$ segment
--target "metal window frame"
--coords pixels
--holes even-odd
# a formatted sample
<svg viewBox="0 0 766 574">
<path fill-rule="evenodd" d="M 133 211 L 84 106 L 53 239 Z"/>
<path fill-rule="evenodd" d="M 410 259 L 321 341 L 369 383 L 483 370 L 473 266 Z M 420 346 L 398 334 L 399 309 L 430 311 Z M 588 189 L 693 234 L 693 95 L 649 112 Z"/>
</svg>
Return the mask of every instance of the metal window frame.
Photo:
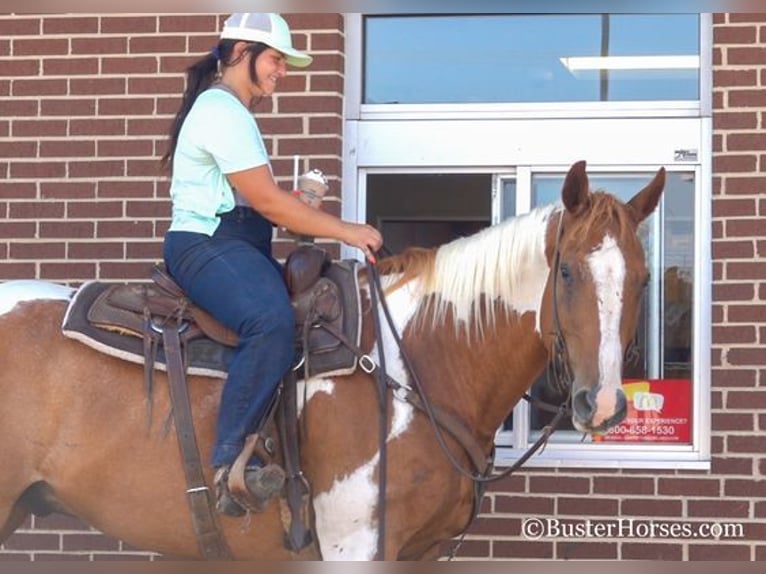
<svg viewBox="0 0 766 574">
<path fill-rule="evenodd" d="M 712 14 L 700 14 L 701 98 L 698 102 L 601 103 L 592 104 L 518 105 L 514 104 L 373 106 L 362 104 L 362 14 L 345 14 L 347 55 L 344 130 L 342 213 L 345 218 L 362 222 L 366 215 L 366 177 L 373 173 L 492 172 L 496 177 L 513 175 L 517 182 L 517 214 L 529 210 L 532 173 L 566 169 L 568 160 L 581 158 L 558 150 L 547 155 L 545 148 L 514 149 L 506 156 L 496 152 L 483 156 L 453 154 L 451 148 L 437 149 L 434 154 L 444 153 L 446 163 L 402 148 L 397 138 L 407 141 L 415 151 L 432 143 L 437 148 L 447 131 L 458 141 L 476 132 L 486 137 L 513 136 L 517 128 L 533 130 L 542 122 L 559 119 L 561 125 L 575 130 L 584 125 L 625 133 L 646 134 L 640 128 L 665 130 L 697 146 L 698 160 L 667 165 L 667 150 L 654 149 L 659 142 L 636 142 L 637 153 L 625 142 L 616 142 L 625 148 L 614 153 L 623 160 L 608 161 L 609 150 L 599 147 L 588 162 L 590 171 L 651 171 L 662 165 L 681 171 L 694 171 L 696 185 L 695 222 L 693 338 L 694 378 L 693 416 L 694 428 L 691 445 L 624 444 L 585 444 L 551 443 L 545 451 L 528 462 L 530 467 L 578 467 L 704 469 L 710 468 L 711 310 L 712 295 L 711 230 L 712 168 Z M 511 464 L 529 444 L 529 412 L 522 407 L 514 424 L 524 425 L 525 433 L 498 433 L 497 466 Z M 343 257 L 359 257 L 351 249 L 343 248 Z"/>
</svg>

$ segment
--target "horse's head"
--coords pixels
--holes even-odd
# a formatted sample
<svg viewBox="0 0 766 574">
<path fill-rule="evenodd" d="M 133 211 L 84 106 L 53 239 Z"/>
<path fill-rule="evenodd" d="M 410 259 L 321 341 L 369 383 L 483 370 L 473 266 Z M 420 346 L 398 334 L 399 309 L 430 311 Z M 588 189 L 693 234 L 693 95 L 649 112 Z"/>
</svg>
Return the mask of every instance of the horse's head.
<svg viewBox="0 0 766 574">
<path fill-rule="evenodd" d="M 560 217 L 552 217 L 546 244 L 551 271 L 546 290 L 546 301 L 549 312 L 544 314 L 543 332 L 556 335 L 549 340 L 552 349 L 561 349 L 573 377 L 572 388 L 573 425 L 583 432 L 603 431 L 623 420 L 627 411 L 626 396 L 621 388 L 623 359 L 626 348 L 635 335 L 641 304 L 641 299 L 648 277 L 643 249 L 637 233 L 638 225 L 657 207 L 665 182 L 665 170 L 660 169 L 652 181 L 625 205 L 608 193 L 590 191 L 584 162 L 580 161 L 571 167 L 566 177 L 562 190 L 563 209 Z"/>
</svg>

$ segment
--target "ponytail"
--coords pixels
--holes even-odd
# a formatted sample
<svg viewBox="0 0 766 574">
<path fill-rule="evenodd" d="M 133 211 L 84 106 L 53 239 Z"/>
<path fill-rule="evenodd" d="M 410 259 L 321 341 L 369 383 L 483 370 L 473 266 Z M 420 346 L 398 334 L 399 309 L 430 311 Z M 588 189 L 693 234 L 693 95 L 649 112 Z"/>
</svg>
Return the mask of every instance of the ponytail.
<svg viewBox="0 0 766 574">
<path fill-rule="evenodd" d="M 172 170 L 173 157 L 176 149 L 181 128 L 185 120 L 198 96 L 220 78 L 220 67 L 228 65 L 235 65 L 239 60 L 230 62 L 234 47 L 238 40 L 224 39 L 207 54 L 187 69 L 186 73 L 187 79 L 185 92 L 179 109 L 172 123 L 169 134 L 170 144 L 166 152 L 161 159 L 161 166 L 168 171 Z M 258 42 L 248 45 L 248 51 L 254 56 L 251 60 L 249 73 L 252 81 L 257 84 L 255 64 L 258 55 L 269 46 Z"/>
</svg>

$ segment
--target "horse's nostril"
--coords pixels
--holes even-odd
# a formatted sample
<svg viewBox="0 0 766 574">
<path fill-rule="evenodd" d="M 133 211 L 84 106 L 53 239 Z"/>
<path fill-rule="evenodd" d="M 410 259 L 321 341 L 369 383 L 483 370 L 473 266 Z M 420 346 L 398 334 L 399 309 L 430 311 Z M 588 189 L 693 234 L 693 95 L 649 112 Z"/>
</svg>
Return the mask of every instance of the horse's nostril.
<svg viewBox="0 0 766 574">
<path fill-rule="evenodd" d="M 595 402 L 588 389 L 581 389 L 575 393 L 572 399 L 572 405 L 573 411 L 577 418 L 582 421 L 590 421 L 595 409 Z"/>
</svg>

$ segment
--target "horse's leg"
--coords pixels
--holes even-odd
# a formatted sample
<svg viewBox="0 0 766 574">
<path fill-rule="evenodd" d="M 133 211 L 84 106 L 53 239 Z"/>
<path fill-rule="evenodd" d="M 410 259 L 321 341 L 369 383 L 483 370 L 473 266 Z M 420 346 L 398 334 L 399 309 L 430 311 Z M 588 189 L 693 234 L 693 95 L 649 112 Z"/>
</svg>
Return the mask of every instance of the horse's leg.
<svg viewBox="0 0 766 574">
<path fill-rule="evenodd" d="M 20 526 L 21 526 L 30 514 L 29 510 L 21 500 L 17 500 L 8 504 L 8 508 L 6 511 L 6 505 L 0 503 L 0 525 L 0 544 L 4 543 L 15 531 Z"/>
</svg>

